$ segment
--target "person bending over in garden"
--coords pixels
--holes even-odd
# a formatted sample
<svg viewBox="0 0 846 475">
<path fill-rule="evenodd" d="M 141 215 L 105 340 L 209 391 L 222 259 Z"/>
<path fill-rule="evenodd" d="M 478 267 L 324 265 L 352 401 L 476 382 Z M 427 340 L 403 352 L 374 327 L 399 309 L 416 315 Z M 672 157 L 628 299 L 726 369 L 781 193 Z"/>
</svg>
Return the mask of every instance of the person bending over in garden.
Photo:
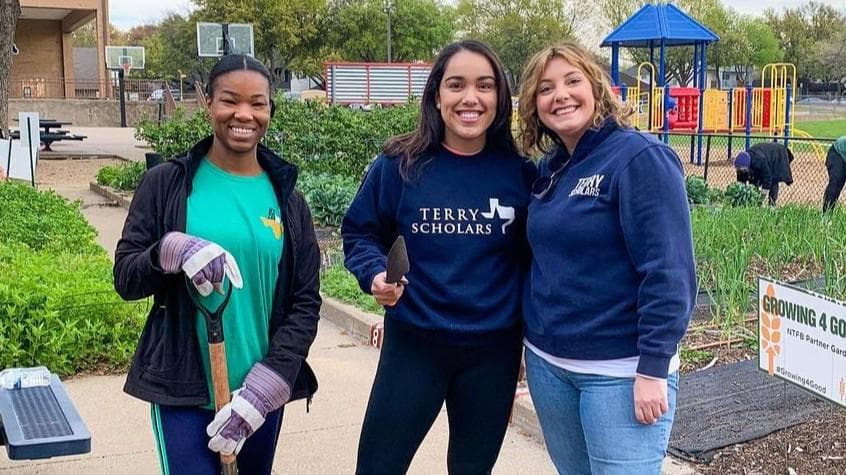
<svg viewBox="0 0 846 475">
<path fill-rule="evenodd" d="M 260 143 L 273 113 L 270 74 L 265 66 L 249 56 L 229 55 L 220 60 L 209 73 L 207 96 L 213 135 L 196 144 L 191 150 L 148 171 L 137 188 L 116 252 L 114 272 L 116 290 L 125 299 L 153 298 L 153 304 L 129 370 L 124 391 L 152 404 L 152 422 L 163 473 L 219 475 L 219 454 L 237 453 L 241 474 L 270 474 L 284 406 L 290 400 L 312 397 L 318 383 L 305 358 L 316 334 L 320 299 L 318 288 L 319 253 L 309 209 L 301 194 L 294 190 L 298 170 Z M 222 300 L 225 275 L 236 288 L 223 316 L 229 382 L 234 391 L 231 402 L 215 414 L 205 322 L 187 292 L 199 292 L 202 305 L 214 310 Z M 189 277 L 194 288 L 189 288 L 185 279 Z"/>
<path fill-rule="evenodd" d="M 420 114 L 416 131 L 390 139 L 368 172 L 341 225 L 346 267 L 355 275 L 363 291 L 371 294 L 386 309 L 384 341 L 360 436 L 356 474 L 405 474 L 415 453 L 446 400 L 449 425 L 448 472 L 474 475 L 490 472 L 499 454 L 513 401 L 521 357 L 520 296 L 523 270 L 527 261 L 524 225 L 534 166 L 517 153 L 511 132 L 511 94 L 501 62 L 487 46 L 475 41 L 463 41 L 446 46 L 436 58 L 423 92 Z M 405 237 L 411 269 L 405 283 L 386 283 L 386 252 L 398 236 Z"/>
<path fill-rule="evenodd" d="M 823 211 L 827 211 L 833 208 L 838 200 L 846 181 L 846 134 L 836 140 L 829 149 L 826 160 L 826 165 L 829 181 L 824 193 L 823 207 Z"/>
<path fill-rule="evenodd" d="M 520 131 L 524 151 L 544 153 L 528 211 L 527 235 L 533 257 L 524 297 L 526 365 L 528 383 L 549 453 L 560 474 L 660 474 L 673 422 L 678 385 L 679 345 L 691 316 L 697 288 L 690 215 L 681 163 L 675 152 L 653 136 L 630 128 L 630 113 L 618 100 L 603 69 L 586 49 L 575 43 L 565 43 L 537 52 L 524 69 L 519 103 Z"/>
<path fill-rule="evenodd" d="M 753 145 L 746 151 L 739 152 L 734 163 L 737 173 L 737 181 L 752 184 L 762 189 L 768 190 L 768 201 L 770 205 L 775 206 L 778 197 L 779 183 L 783 182 L 789 186 L 793 183 L 791 164 L 794 158 L 792 152 L 782 144 L 775 142 L 764 142 Z"/>
</svg>

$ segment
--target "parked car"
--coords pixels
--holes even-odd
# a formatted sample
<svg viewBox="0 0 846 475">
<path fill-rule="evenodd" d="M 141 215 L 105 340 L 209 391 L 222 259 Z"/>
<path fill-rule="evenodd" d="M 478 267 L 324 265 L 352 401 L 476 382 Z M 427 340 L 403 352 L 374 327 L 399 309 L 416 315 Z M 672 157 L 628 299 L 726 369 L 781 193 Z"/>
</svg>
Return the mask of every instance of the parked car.
<svg viewBox="0 0 846 475">
<path fill-rule="evenodd" d="M 152 91 L 150 95 L 147 100 L 152 101 L 164 101 L 164 89 L 160 88 Z M 179 89 L 171 89 L 170 91 L 175 101 L 179 101 L 182 99 Z"/>
</svg>

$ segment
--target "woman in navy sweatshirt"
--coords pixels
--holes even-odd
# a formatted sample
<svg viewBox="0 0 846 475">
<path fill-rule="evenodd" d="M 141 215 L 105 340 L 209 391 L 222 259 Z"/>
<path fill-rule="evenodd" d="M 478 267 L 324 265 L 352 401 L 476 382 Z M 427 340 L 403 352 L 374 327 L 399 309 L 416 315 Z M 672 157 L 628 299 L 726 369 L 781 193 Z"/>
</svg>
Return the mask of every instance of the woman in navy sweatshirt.
<svg viewBox="0 0 846 475">
<path fill-rule="evenodd" d="M 521 281 L 528 261 L 525 240 L 525 220 L 535 168 L 517 153 L 510 129 L 512 109 L 510 91 L 501 62 L 487 46 L 473 40 L 448 45 L 436 58 L 423 93 L 417 130 L 389 140 L 368 172 L 343 221 L 342 230 L 346 266 L 357 278 L 361 288 L 385 307 L 385 338 L 359 441 L 357 474 L 405 474 L 415 453 L 446 400 L 450 431 L 447 465 L 450 473 L 471 474 L 490 473 L 501 448 L 513 400 L 521 352 Z M 411 268 L 402 284 L 386 283 L 386 252 L 400 234 L 406 241 Z"/>
<path fill-rule="evenodd" d="M 539 51 L 526 66 L 520 97 L 521 140 L 526 152 L 545 152 L 529 209 L 527 235 L 533 256 L 524 298 L 526 361 L 529 386 L 551 458 L 561 474 L 659 474 L 673 420 L 679 366 L 678 345 L 687 328 L 695 298 L 696 286 L 690 219 L 681 164 L 673 150 L 650 135 L 633 130 L 602 69 L 580 45 L 567 43 Z"/>
</svg>

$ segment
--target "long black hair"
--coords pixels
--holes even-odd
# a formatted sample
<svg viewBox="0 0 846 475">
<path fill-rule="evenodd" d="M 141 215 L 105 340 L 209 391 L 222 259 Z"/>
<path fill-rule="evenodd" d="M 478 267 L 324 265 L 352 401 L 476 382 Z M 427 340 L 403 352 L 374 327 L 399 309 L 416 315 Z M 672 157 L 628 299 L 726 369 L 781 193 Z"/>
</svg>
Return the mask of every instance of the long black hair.
<svg viewBox="0 0 846 475">
<path fill-rule="evenodd" d="M 449 60 L 456 54 L 462 51 L 468 51 L 482 55 L 487 59 L 493 70 L 497 93 L 496 115 L 491 125 L 486 132 L 486 145 L 507 152 L 517 153 L 511 130 L 512 105 L 511 92 L 502 64 L 497 55 L 486 45 L 476 40 L 465 40 L 447 45 L 439 54 L 435 60 L 423 91 L 420 113 L 416 129 L 412 132 L 391 138 L 383 145 L 383 153 L 396 156 L 400 159 L 400 173 L 405 180 L 412 180 L 419 172 L 425 161 L 421 161 L 426 154 L 436 149 L 443 140 L 445 126 L 437 105 L 437 95 Z"/>
<path fill-rule="evenodd" d="M 209 99 L 213 98 L 217 79 L 221 76 L 234 71 L 254 71 L 262 75 L 268 82 L 270 104 L 271 108 L 271 117 L 275 112 L 275 104 L 272 98 L 272 77 L 267 67 L 262 63 L 251 56 L 240 54 L 224 55 L 215 65 L 210 72 L 206 89 L 206 94 Z"/>
</svg>

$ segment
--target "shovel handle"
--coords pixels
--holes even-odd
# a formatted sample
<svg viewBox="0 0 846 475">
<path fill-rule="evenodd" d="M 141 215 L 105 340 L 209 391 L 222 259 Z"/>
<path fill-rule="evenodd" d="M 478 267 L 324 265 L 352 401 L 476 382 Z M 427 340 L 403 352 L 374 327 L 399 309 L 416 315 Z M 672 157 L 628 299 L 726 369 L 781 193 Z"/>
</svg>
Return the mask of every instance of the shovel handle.
<svg viewBox="0 0 846 475">
<path fill-rule="evenodd" d="M 223 342 L 220 343 L 209 343 L 210 364 L 212 375 L 212 382 L 215 400 L 215 406 L 217 412 L 225 405 L 230 402 L 230 394 L 228 378 L 228 372 L 226 358 L 225 346 Z M 222 475 L 237 475 L 238 473 L 235 454 L 220 454 L 222 470 Z"/>
</svg>

